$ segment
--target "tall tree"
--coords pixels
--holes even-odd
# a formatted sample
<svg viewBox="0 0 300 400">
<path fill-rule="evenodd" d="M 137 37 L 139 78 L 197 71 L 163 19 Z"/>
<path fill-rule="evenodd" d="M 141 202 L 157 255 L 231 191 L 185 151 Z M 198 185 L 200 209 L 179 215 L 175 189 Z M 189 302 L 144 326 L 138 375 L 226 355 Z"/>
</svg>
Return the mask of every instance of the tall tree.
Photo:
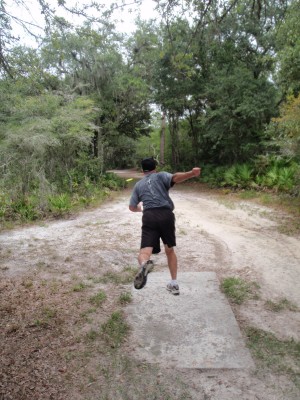
<svg viewBox="0 0 300 400">
<path fill-rule="evenodd" d="M 279 25 L 277 30 L 276 43 L 277 56 L 279 63 L 278 68 L 277 81 L 283 91 L 284 96 L 290 91 L 296 96 L 300 93 L 300 26 L 299 22 L 300 16 L 300 0 L 292 0 L 289 6 L 284 19 Z"/>
<path fill-rule="evenodd" d="M 57 0 L 53 1 L 45 0 L 37 0 L 33 3 L 28 4 L 25 0 L 10 0 L 9 5 L 6 0 L 0 0 L 0 74 L 6 74 L 11 77 L 13 76 L 8 58 L 11 47 L 19 45 L 21 35 L 16 33 L 14 27 L 18 26 L 20 32 L 33 38 L 38 44 L 52 29 L 53 25 L 58 25 L 65 26 L 71 24 L 67 20 L 75 16 L 79 17 L 83 21 L 87 21 L 90 23 L 96 23 L 108 29 L 113 25 L 110 20 L 111 13 L 120 6 L 116 3 L 111 3 L 109 7 L 105 2 L 101 3 L 90 0 L 81 5 L 79 1 L 75 3 L 69 0 Z M 31 7 L 35 8 L 34 12 L 40 11 L 40 18 L 38 23 L 32 21 L 32 11 Z M 139 4 L 140 0 L 133 0 L 134 3 Z M 23 12 L 16 13 L 16 9 Z M 126 7 L 126 2 L 122 6 Z"/>
<path fill-rule="evenodd" d="M 49 70 L 55 70 L 69 90 L 80 95 L 87 95 L 94 99 L 98 111 L 95 122 L 95 131 L 92 143 L 94 157 L 99 155 L 99 149 L 105 149 L 106 161 L 110 164 L 114 162 L 114 147 L 118 147 L 118 141 L 121 136 L 134 139 L 148 132 L 150 119 L 149 97 L 146 83 L 125 61 L 120 50 L 121 42 L 121 36 L 109 30 L 95 30 L 87 24 L 74 32 L 72 29 L 67 28 L 63 30 L 59 29 L 55 31 L 43 49 L 43 55 Z M 129 151 L 128 156 L 132 156 Z"/>
<path fill-rule="evenodd" d="M 248 159 L 261 151 L 265 133 L 264 127 L 270 120 L 276 108 L 276 90 L 271 80 L 275 65 L 274 60 L 275 28 L 284 16 L 287 3 L 278 1 L 260 3 L 248 0 L 230 2 L 209 1 L 208 3 L 187 1 L 193 10 L 193 23 L 186 21 L 186 27 L 182 31 L 183 22 L 173 15 L 169 18 L 169 12 L 177 2 L 165 2 L 166 22 L 164 29 L 164 53 L 157 71 L 161 78 L 157 80 L 157 101 L 166 104 L 172 111 L 171 123 L 175 129 L 171 129 L 173 136 L 185 116 L 189 123 L 188 133 L 193 140 L 194 157 L 203 157 L 206 162 L 230 163 Z M 177 120 L 173 117 L 177 114 Z"/>
</svg>

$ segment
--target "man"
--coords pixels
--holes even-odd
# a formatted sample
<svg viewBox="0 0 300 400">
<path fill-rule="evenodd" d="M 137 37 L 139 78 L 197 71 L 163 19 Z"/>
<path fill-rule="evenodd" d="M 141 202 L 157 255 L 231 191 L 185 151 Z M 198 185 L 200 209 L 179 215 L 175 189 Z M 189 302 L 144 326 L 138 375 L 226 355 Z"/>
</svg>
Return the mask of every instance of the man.
<svg viewBox="0 0 300 400">
<path fill-rule="evenodd" d="M 134 280 L 134 285 L 136 289 L 140 289 L 144 287 L 147 281 L 147 275 L 153 268 L 153 264 L 150 259 L 152 252 L 156 253 L 160 251 L 159 244 L 161 238 L 164 245 L 171 277 L 171 281 L 167 284 L 167 288 L 173 295 L 179 295 L 179 286 L 177 280 L 177 257 L 174 248 L 176 245 L 175 226 L 174 205 L 169 195 L 169 189 L 175 184 L 200 175 L 201 169 L 197 167 L 188 172 L 178 172 L 174 174 L 156 171 L 156 161 L 152 158 L 147 158 L 142 161 L 142 169 L 144 173 L 144 177 L 138 182 L 134 186 L 129 205 L 129 210 L 133 212 L 143 212 L 142 223 L 142 227 L 141 246 L 138 258 L 140 269 Z"/>
</svg>

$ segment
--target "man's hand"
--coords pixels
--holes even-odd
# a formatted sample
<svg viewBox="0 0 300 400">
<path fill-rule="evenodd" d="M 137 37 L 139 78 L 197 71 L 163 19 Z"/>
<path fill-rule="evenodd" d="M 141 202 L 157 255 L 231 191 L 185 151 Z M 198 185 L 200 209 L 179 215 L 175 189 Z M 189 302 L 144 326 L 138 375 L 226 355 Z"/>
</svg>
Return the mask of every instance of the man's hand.
<svg viewBox="0 0 300 400">
<path fill-rule="evenodd" d="M 197 167 L 196 167 L 192 169 L 193 174 L 195 177 L 199 176 L 201 172 L 201 168 Z"/>
<path fill-rule="evenodd" d="M 143 212 L 143 202 L 140 202 L 136 207 L 132 206 L 129 206 L 129 210 L 133 212 Z"/>
<path fill-rule="evenodd" d="M 191 170 L 187 172 L 178 172 L 173 175 L 172 180 L 173 183 L 179 183 L 192 178 L 196 177 L 200 175 L 201 169 L 198 167 L 196 167 Z"/>
</svg>

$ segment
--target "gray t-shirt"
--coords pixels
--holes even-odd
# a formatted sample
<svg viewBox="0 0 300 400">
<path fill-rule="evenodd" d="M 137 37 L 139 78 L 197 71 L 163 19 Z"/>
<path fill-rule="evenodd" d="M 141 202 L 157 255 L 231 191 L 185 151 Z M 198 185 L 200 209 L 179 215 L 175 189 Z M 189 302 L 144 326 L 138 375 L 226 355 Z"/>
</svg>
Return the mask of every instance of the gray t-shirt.
<svg viewBox="0 0 300 400">
<path fill-rule="evenodd" d="M 174 204 L 170 197 L 168 192 L 171 186 L 173 186 L 172 181 L 173 174 L 166 172 L 159 172 L 157 173 L 152 173 L 148 174 L 138 182 L 134 186 L 130 201 L 130 206 L 136 207 L 138 203 L 142 201 L 144 210 L 162 207 L 168 208 L 172 210 L 174 209 Z"/>
</svg>

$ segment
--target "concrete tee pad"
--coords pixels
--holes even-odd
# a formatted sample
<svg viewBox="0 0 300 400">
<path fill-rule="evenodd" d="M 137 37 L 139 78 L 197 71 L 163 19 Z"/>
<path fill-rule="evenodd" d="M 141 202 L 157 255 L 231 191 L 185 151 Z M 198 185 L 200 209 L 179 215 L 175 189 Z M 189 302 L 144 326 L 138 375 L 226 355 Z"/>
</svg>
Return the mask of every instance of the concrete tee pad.
<svg viewBox="0 0 300 400">
<path fill-rule="evenodd" d="M 126 307 L 127 318 L 132 328 L 131 338 L 132 354 L 139 359 L 151 363 L 157 363 L 180 368 L 202 368 L 206 369 L 223 368 L 252 368 L 254 364 L 249 351 L 245 346 L 241 333 L 230 306 L 226 298 L 219 289 L 219 282 L 214 272 L 200 272 L 194 273 L 188 272 L 179 274 L 180 296 L 174 296 L 166 290 L 166 284 L 169 279 L 169 273 L 152 272 L 148 277 L 147 285 L 141 290 L 132 289 L 133 300 L 131 304 Z"/>
</svg>

